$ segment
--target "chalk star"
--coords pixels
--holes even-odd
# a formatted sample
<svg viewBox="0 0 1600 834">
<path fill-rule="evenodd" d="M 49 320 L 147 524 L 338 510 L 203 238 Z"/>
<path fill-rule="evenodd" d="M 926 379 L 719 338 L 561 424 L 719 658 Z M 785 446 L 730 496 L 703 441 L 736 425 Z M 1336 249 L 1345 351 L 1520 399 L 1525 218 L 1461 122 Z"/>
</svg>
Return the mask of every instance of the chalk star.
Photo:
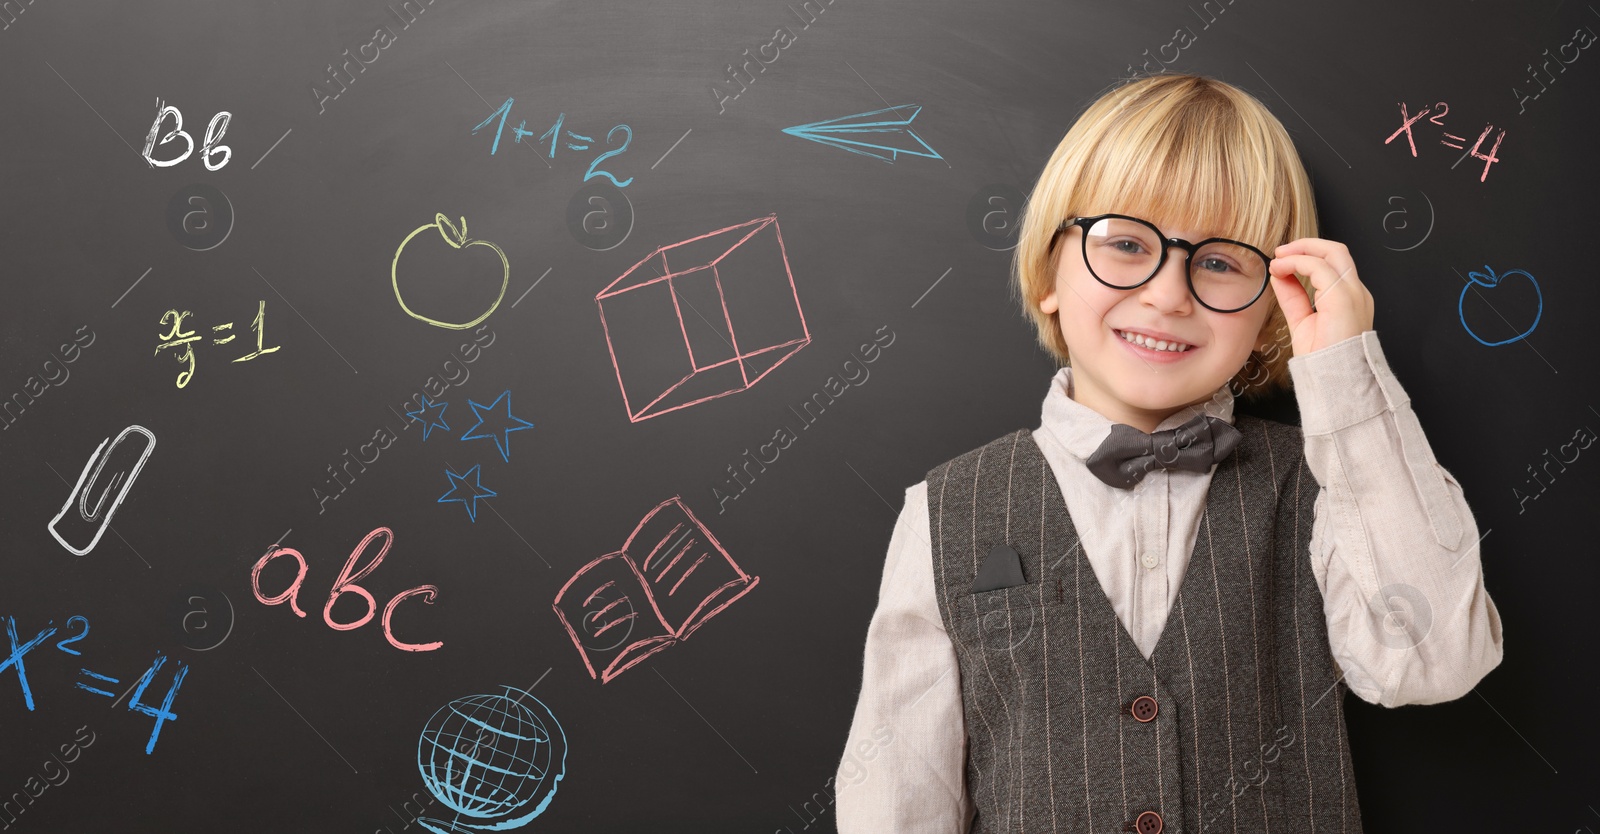
<svg viewBox="0 0 1600 834">
<path fill-rule="evenodd" d="M 505 390 L 490 406 L 484 406 L 470 399 L 469 403 L 478 421 L 461 436 L 460 440 L 488 438 L 493 439 L 504 461 L 509 462 L 509 433 L 532 428 L 534 424 L 513 415 L 510 410 L 510 390 Z M 485 424 L 485 413 L 497 418 L 502 416 L 498 410 L 503 400 L 505 404 L 502 425 L 485 433 L 474 433 Z"/>
<path fill-rule="evenodd" d="M 406 412 L 407 416 L 415 418 L 423 424 L 423 439 L 426 441 L 432 428 L 436 426 L 447 431 L 451 428 L 443 421 L 443 413 L 448 406 L 448 402 L 431 403 L 426 395 L 421 396 L 422 407 L 415 411 Z M 427 415 L 428 419 L 424 420 L 418 415 Z M 432 413 L 437 407 L 437 414 Z"/>
<path fill-rule="evenodd" d="M 481 485 L 481 474 L 479 465 L 475 465 L 464 475 L 459 475 L 447 468 L 446 472 L 451 484 L 450 490 L 438 499 L 438 503 L 455 502 L 463 503 L 469 514 L 469 519 L 475 523 L 476 517 L 476 503 L 478 499 L 496 496 L 497 493 Z M 464 492 L 463 488 L 469 488 L 469 494 L 457 496 L 457 493 Z M 467 480 L 470 475 L 471 483 Z"/>
</svg>

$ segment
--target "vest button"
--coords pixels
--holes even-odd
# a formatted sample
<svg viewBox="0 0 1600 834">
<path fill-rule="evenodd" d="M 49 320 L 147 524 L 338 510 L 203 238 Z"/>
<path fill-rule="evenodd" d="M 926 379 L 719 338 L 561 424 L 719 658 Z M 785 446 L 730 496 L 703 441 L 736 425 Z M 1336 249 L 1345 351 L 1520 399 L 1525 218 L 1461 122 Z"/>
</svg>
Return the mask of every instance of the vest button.
<svg viewBox="0 0 1600 834">
<path fill-rule="evenodd" d="M 1133 829 L 1139 834 L 1160 834 L 1163 828 L 1163 819 L 1158 813 L 1151 811 L 1145 811 L 1136 818 Z"/>
<path fill-rule="evenodd" d="M 1132 701 L 1130 711 L 1133 717 L 1141 723 L 1148 723 L 1156 717 L 1158 710 L 1158 702 L 1149 695 L 1141 695 Z"/>
</svg>

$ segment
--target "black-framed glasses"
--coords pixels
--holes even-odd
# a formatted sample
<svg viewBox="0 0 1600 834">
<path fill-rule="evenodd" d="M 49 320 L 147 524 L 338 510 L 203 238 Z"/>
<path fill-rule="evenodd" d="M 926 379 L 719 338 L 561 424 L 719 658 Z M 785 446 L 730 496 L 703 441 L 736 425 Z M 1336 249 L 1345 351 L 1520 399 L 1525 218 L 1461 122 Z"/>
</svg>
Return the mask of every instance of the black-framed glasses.
<svg viewBox="0 0 1600 834">
<path fill-rule="evenodd" d="M 1149 221 L 1125 215 L 1111 213 L 1088 217 L 1077 217 L 1061 222 L 1051 243 L 1052 250 L 1059 236 L 1075 226 L 1082 228 L 1082 254 L 1091 274 L 1104 285 L 1116 289 L 1133 289 L 1144 284 L 1160 270 L 1172 248 L 1183 249 L 1188 255 L 1188 284 L 1192 295 L 1205 307 L 1219 313 L 1238 312 L 1252 305 L 1261 295 L 1269 283 L 1269 259 L 1261 250 L 1242 242 L 1216 237 L 1194 242 L 1168 237 Z"/>
</svg>

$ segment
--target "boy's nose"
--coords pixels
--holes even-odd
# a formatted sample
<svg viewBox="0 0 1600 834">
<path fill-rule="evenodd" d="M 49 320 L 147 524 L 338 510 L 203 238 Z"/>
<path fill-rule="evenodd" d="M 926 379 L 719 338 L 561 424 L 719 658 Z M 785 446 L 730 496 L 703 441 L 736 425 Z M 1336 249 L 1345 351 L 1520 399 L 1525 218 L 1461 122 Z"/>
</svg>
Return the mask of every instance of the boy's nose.
<svg viewBox="0 0 1600 834">
<path fill-rule="evenodd" d="M 1190 292 L 1188 286 L 1188 254 L 1175 246 L 1168 254 L 1166 262 L 1162 264 L 1156 275 L 1139 289 L 1146 301 L 1162 309 L 1179 309 L 1189 300 Z"/>
</svg>

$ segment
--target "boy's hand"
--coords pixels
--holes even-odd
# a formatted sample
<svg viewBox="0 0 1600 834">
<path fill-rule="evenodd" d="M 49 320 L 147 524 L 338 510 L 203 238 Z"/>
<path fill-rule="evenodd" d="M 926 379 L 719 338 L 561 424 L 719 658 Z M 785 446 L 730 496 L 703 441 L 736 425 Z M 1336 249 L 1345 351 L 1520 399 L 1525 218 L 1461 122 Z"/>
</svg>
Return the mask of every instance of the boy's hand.
<svg viewBox="0 0 1600 834">
<path fill-rule="evenodd" d="M 1270 282 L 1290 329 L 1293 355 L 1302 356 L 1371 329 L 1374 315 L 1374 301 L 1370 293 L 1360 281 L 1347 247 L 1342 243 L 1308 236 L 1279 246 L 1269 264 Z M 1311 298 L 1295 277 L 1296 273 L 1308 276 L 1317 296 L 1316 308 L 1313 312 Z"/>
</svg>

